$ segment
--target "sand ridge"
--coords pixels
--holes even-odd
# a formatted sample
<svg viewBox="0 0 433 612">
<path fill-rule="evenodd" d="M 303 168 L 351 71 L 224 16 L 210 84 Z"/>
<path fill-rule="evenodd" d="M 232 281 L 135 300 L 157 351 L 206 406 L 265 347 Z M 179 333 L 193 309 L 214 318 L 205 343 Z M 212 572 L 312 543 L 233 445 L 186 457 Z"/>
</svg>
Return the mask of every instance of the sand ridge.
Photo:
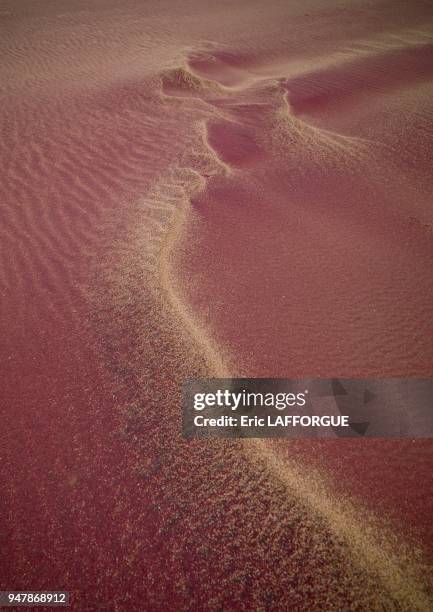
<svg viewBox="0 0 433 612">
<path fill-rule="evenodd" d="M 390 596 L 402 606 L 420 610 L 429 609 L 430 599 L 423 589 L 423 578 L 420 569 L 424 571 L 423 564 L 404 543 L 396 543 L 393 533 L 386 534 L 383 524 L 375 524 L 373 517 L 360 512 L 347 500 L 339 500 L 332 492 L 332 486 L 329 482 L 325 487 L 322 475 L 311 470 L 281 458 L 265 440 L 243 441 L 245 455 L 254 457 L 265 464 L 267 471 L 285 487 L 288 495 L 293 495 L 314 512 L 324 518 L 327 526 L 337 539 L 341 539 L 345 542 L 354 558 L 363 570 L 377 576 Z M 169 296 L 175 311 L 180 317 L 195 343 L 210 365 L 212 377 L 223 378 L 239 374 L 239 370 L 227 364 L 227 358 L 222 360 L 218 347 L 189 310 L 178 287 L 176 268 L 170 265 L 170 252 L 176 250 L 176 245 L 187 238 L 185 226 L 188 208 L 188 198 L 167 238 L 167 244 L 162 256 L 162 286 Z M 223 161 L 236 168 L 236 158 L 231 157 Z M 232 157 L 235 146 L 232 141 L 226 147 Z M 206 143 L 212 152 L 216 148 L 210 144 L 209 127 Z M 243 139 L 241 147 L 244 156 L 248 146 Z M 351 139 L 347 137 L 346 146 L 351 144 Z M 332 144 L 339 135 L 333 135 Z M 343 134 L 342 141 L 346 140 Z"/>
<path fill-rule="evenodd" d="M 0 81 L 3 118 L 1 204 L 1 254 L 2 416 L 6 432 L 1 442 L 2 519 L 1 578 L 5 588 L 69 586 L 75 609 L 214 609 L 301 610 L 427 607 L 422 557 L 391 543 L 393 529 L 384 529 L 385 554 L 381 555 L 374 531 L 361 539 L 362 527 L 376 523 L 369 513 L 395 505 L 404 538 L 411 542 L 408 524 L 421 531 L 428 549 L 430 501 L 418 484 L 427 481 L 429 445 L 418 443 L 402 464 L 403 445 L 382 444 L 389 456 L 372 453 L 374 471 L 362 470 L 368 511 L 364 513 L 350 481 L 339 490 L 340 464 L 331 445 L 292 446 L 188 441 L 180 439 L 180 386 L 185 377 L 227 373 L 283 375 L 341 373 L 371 374 L 382 359 L 384 373 L 423 374 L 429 371 L 429 348 L 423 339 L 429 319 L 428 278 L 429 210 L 425 182 L 429 175 L 429 74 L 417 45 L 429 46 L 425 4 L 381 3 L 377 13 L 354 1 L 337 14 L 331 2 L 294 4 L 249 2 L 232 7 L 199 5 L 195 0 L 153 2 L 42 4 L 6 2 L 2 22 Z M 309 454 L 320 452 L 328 482 L 316 490 Z M 409 48 L 410 88 L 400 81 L 394 64 L 405 55 L 393 47 Z M 341 444 L 337 451 L 364 466 L 367 450 Z M 385 59 L 394 77 L 388 88 L 372 73 Z M 344 81 L 359 82 L 363 93 L 354 106 L 344 90 Z M 326 103 L 315 107 L 308 93 L 321 89 Z M 402 579 L 400 563 L 421 568 Z M 333 113 L 332 102 L 343 86 L 342 105 Z M 377 483 L 385 475 L 389 486 L 379 494 Z M 286 294 L 286 280 L 299 291 Z M 302 341 L 313 337 L 313 350 Z M 305 464 L 309 479 L 298 471 Z"/>
</svg>

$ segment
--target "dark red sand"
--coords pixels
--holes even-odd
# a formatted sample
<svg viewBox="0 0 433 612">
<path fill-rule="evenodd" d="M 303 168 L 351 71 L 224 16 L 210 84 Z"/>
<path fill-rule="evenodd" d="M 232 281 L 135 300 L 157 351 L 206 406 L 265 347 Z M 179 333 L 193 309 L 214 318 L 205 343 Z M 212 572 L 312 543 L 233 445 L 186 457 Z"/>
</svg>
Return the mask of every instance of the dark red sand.
<svg viewBox="0 0 433 612">
<path fill-rule="evenodd" d="M 431 204 L 425 188 L 432 181 L 428 167 L 431 157 L 429 120 L 433 110 L 430 97 L 431 45 L 422 46 L 379 53 L 334 67 L 307 73 L 281 83 L 288 93 L 287 122 L 272 113 L 272 99 L 265 94 L 266 83 L 235 91 L 224 101 L 210 100 L 227 113 L 227 121 L 208 124 L 208 143 L 219 158 L 235 170 L 231 176 L 209 179 L 206 190 L 193 199 L 194 214 L 180 259 L 187 298 L 227 352 L 235 356 L 233 368 L 238 375 L 270 377 L 430 377 L 433 372 L 433 253 Z M 386 515 L 395 528 L 432 553 L 432 498 L 433 444 L 430 440 L 331 441 L 279 443 L 279 452 L 303 461 L 311 461 L 329 474 L 340 494 L 348 493 L 381 516 Z M 194 61 L 191 66 L 198 72 L 202 67 Z M 410 87 L 416 90 L 416 105 Z M 202 76 L 210 77 L 207 67 Z"/>
<path fill-rule="evenodd" d="M 179 386 L 186 376 L 212 374 L 212 369 L 171 311 L 170 290 L 160 279 L 161 244 L 194 180 L 203 179 L 203 192 L 193 195 L 183 242 L 172 271 L 190 308 L 209 329 L 214 346 L 233 357 L 233 374 L 280 376 L 432 376 L 432 225 L 429 190 L 431 179 L 431 84 L 428 4 L 381 3 L 377 11 L 354 4 L 341 11 L 330 3 L 308 7 L 276 2 L 263 13 L 263 3 L 245 3 L 237 9 L 199 7 L 196 2 L 39 4 L 4 2 L 0 14 L 0 71 L 2 119 L 0 200 L 1 366 L 0 503 L 1 507 L 0 588 L 68 590 L 76 610 L 252 609 L 271 610 L 373 609 L 388 604 L 403 607 L 408 601 L 379 576 L 360 567 L 349 544 L 339 540 L 336 530 L 271 477 L 264 462 L 248 460 L 240 443 L 191 443 L 180 440 Z M 413 538 L 432 554 L 431 441 L 348 441 L 281 444 L 277 448 L 305 466 L 318 465 L 334 481 L 336 506 L 348 493 L 360 507 L 367 506 L 411 543 Z"/>
</svg>

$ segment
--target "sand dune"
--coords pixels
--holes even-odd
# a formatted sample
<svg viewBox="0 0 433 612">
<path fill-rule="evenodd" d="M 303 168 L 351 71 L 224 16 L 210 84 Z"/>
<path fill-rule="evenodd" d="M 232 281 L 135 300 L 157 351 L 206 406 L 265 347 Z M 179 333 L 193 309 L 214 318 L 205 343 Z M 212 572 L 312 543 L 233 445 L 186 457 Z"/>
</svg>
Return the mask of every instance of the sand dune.
<svg viewBox="0 0 433 612">
<path fill-rule="evenodd" d="M 37 4 L 24 0 L 18 4 L 6 1 L 0 14 L 0 89 L 2 113 L 0 212 L 2 407 L 1 475 L 2 533 L 1 588 L 70 589 L 75 609 L 375 609 L 427 609 L 431 603 L 427 574 L 432 552 L 431 441 L 343 441 L 245 444 L 221 441 L 184 441 L 180 436 L 180 384 L 186 377 L 211 375 L 280 376 L 432 376 L 433 355 L 431 339 L 432 302 L 431 129 L 431 18 L 428 3 L 319 3 L 254 2 L 208 6 L 194 2 L 86 2 Z"/>
<path fill-rule="evenodd" d="M 432 72 L 433 47 L 430 43 L 417 46 L 410 46 L 406 48 L 372 54 L 360 59 L 354 59 L 315 73 L 305 74 L 288 80 L 286 84 L 289 94 L 291 109 L 297 114 L 311 114 L 331 112 L 342 112 L 341 105 L 346 104 L 365 104 L 365 97 L 376 96 L 396 90 L 408 88 L 418 83 L 431 80 Z"/>
</svg>

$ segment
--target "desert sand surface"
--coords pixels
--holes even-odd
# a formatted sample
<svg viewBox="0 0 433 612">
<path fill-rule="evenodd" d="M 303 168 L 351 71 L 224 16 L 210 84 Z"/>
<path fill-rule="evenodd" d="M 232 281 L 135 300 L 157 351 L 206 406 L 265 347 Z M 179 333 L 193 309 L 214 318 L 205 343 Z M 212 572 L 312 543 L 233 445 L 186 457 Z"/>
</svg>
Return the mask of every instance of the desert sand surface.
<svg viewBox="0 0 433 612">
<path fill-rule="evenodd" d="M 433 557 L 432 440 L 187 441 L 181 438 L 180 389 L 186 377 L 216 376 L 279 377 L 431 377 L 433 372 L 433 214 L 432 210 L 433 54 L 433 10 L 430 2 L 244 1 L 240 2 L 65 0 L 37 2 L 3 0 L 0 6 L 0 94 L 1 98 L 0 183 L 0 337 L 1 375 L 0 500 L 0 589 L 70 591 L 73 610 L 427 610 L 432 608 L 431 561 Z"/>
</svg>

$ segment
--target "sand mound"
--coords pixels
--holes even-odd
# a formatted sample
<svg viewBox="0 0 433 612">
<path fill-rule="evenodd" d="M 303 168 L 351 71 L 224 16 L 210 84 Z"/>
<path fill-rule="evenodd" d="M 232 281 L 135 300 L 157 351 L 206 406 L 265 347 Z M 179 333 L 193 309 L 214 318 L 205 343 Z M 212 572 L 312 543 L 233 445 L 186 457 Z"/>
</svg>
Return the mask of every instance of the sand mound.
<svg viewBox="0 0 433 612">
<path fill-rule="evenodd" d="M 200 97 L 205 97 L 211 94 L 216 94 L 222 90 L 217 83 L 208 80 L 195 75 L 185 68 L 180 67 L 169 71 L 161 76 L 162 90 L 166 95 L 181 97 L 185 96 Z"/>
</svg>

